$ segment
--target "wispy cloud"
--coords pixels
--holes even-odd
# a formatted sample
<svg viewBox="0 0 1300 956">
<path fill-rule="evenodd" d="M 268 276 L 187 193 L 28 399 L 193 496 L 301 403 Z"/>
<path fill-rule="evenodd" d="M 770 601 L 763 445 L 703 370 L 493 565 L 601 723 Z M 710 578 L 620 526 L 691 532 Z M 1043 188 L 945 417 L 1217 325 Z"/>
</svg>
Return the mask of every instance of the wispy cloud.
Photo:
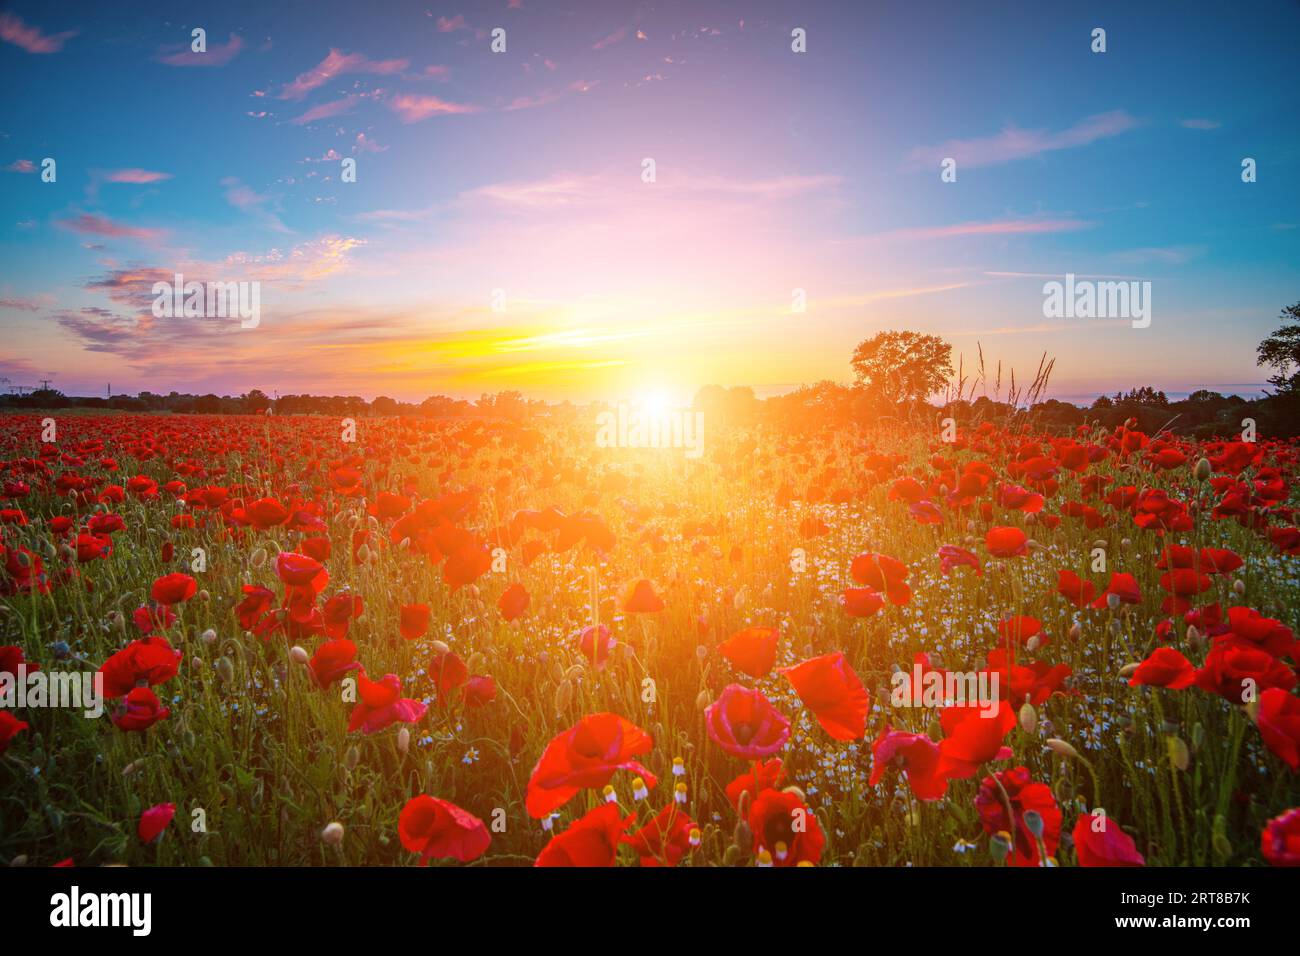
<svg viewBox="0 0 1300 956">
<path fill-rule="evenodd" d="M 158 61 L 166 65 L 180 67 L 218 67 L 226 65 L 234 59 L 244 47 L 244 40 L 233 32 L 226 43 L 209 46 L 205 52 L 195 52 L 187 45 L 180 49 L 173 46 L 164 48 L 159 54 Z M 163 52 L 169 50 L 173 52 Z"/>
<path fill-rule="evenodd" d="M 133 227 L 118 223 L 106 217 L 84 213 L 72 219 L 60 220 L 57 224 L 62 227 L 79 233 L 117 238 L 127 238 L 150 242 L 157 241 L 167 234 L 165 230 L 151 229 Z"/>
<path fill-rule="evenodd" d="M 1068 219 L 1011 219 L 968 222 L 946 226 L 922 227 L 902 229 L 877 234 L 872 238 L 883 238 L 899 240 L 927 240 L 975 236 L 1028 235 L 1068 232 L 1091 228 L 1096 223 L 1072 218 Z"/>
<path fill-rule="evenodd" d="M 138 168 L 127 168 L 118 170 L 112 170 L 105 174 L 104 181 L 111 183 L 138 184 L 148 184 L 172 178 L 173 174 L 146 170 Z"/>
<path fill-rule="evenodd" d="M 1205 118 L 1190 118 L 1181 120 L 1181 126 L 1189 129 L 1202 130 L 1211 130 L 1220 128 L 1221 124 L 1217 121 Z"/>
<path fill-rule="evenodd" d="M 0 40 L 10 43 L 34 54 L 47 54 L 59 52 L 67 40 L 77 35 L 77 31 L 69 31 L 53 35 L 46 35 L 38 28 L 27 24 L 18 16 L 8 13 L 0 13 Z"/>
<path fill-rule="evenodd" d="M 340 75 L 360 73 L 383 75 L 397 74 L 409 68 L 409 59 L 397 59 L 373 61 L 359 53 L 347 54 L 336 48 L 331 48 L 328 55 L 318 65 L 296 77 L 294 81 L 283 86 L 277 96 L 281 99 L 301 99 L 314 90 Z"/>
<path fill-rule="evenodd" d="M 350 95 L 340 99 L 321 104 L 310 109 L 301 115 L 289 121 L 293 125 L 302 125 L 343 114 L 351 110 L 361 98 L 359 95 Z"/>
<path fill-rule="evenodd" d="M 273 204 L 270 196 L 258 193 L 234 177 L 227 177 L 221 180 L 221 185 L 226 187 L 225 198 L 231 206 L 251 215 L 273 230 L 287 233 L 291 231 L 269 207 Z"/>
<path fill-rule="evenodd" d="M 1019 129 L 1010 125 L 994 136 L 968 139 L 950 139 L 936 146 L 916 147 L 908 153 L 907 162 L 912 167 L 937 167 L 943 159 L 951 157 L 956 160 L 959 169 L 993 165 L 1040 156 L 1045 153 L 1079 147 L 1104 139 L 1113 137 L 1138 127 L 1140 123 L 1123 110 L 1093 115 L 1061 131 Z"/>
<path fill-rule="evenodd" d="M 26 174 L 35 172 L 36 168 L 33 162 L 27 159 L 20 159 L 2 168 L 4 171 L 22 173 Z"/>
<path fill-rule="evenodd" d="M 403 123 L 414 123 L 438 115 L 468 114 L 478 112 L 478 108 L 471 105 L 453 103 L 434 96 L 427 96 L 415 94 L 400 94 L 389 100 L 389 107 L 397 114 Z"/>
<path fill-rule="evenodd" d="M 596 42 L 592 47 L 593 50 L 598 51 L 618 43 L 625 39 L 629 29 L 625 26 L 604 37 Z"/>
</svg>

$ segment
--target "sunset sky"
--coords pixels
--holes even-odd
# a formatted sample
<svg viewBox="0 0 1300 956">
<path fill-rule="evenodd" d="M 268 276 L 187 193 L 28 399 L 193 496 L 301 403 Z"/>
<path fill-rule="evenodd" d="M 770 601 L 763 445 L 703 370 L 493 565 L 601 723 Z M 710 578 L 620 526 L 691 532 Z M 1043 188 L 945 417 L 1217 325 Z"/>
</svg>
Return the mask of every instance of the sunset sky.
<svg viewBox="0 0 1300 956">
<path fill-rule="evenodd" d="M 1284 306 L 1300 300 L 1300 3 L 950 3 L 495 0 L 483 3 L 0 3 L 0 375 L 25 385 L 49 376 L 67 394 L 190 391 L 386 395 L 405 400 L 516 389 L 546 399 L 618 398 L 657 390 L 686 399 L 702 384 L 751 385 L 762 395 L 823 378 L 849 382 L 852 346 L 883 328 L 939 333 L 970 363 L 980 342 L 986 359 L 1030 378 L 1043 351 L 1057 358 L 1052 394 L 1076 402 L 1136 385 L 1255 394 L 1266 377 L 1253 354 Z M 1043 318 L 1043 282 L 1069 274 L 1152 281 L 1152 322 Z M 246 330 L 235 320 L 153 317 L 151 285 L 179 271 L 188 279 L 261 282 L 261 325 Z M 207 30 L 207 53 L 189 53 L 192 28 Z M 957 159 L 957 182 L 941 183 L 939 162 Z M 1090 52 L 1092 28 L 1106 28 L 1107 52 Z M 1258 182 L 1241 182 L 1242 158 L 1257 160 Z M 807 53 L 791 52 L 792 28 L 807 30 Z M 357 182 L 340 182 L 341 161 L 356 158 Z M 491 30 L 505 28 L 507 52 L 491 53 Z M 57 182 L 41 182 L 43 158 L 57 160 Z M 807 312 L 791 312 L 792 289 L 806 289 Z M 655 159 L 657 181 L 642 182 L 642 159 Z M 505 312 L 491 310 L 493 289 L 505 290 Z"/>
</svg>

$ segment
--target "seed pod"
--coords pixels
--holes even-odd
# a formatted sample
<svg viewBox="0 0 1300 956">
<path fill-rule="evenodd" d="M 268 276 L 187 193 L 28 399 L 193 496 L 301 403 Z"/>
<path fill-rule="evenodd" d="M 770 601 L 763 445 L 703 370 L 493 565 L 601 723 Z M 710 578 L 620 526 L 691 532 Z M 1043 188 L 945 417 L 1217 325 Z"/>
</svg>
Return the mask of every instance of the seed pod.
<svg viewBox="0 0 1300 956">
<path fill-rule="evenodd" d="M 1118 676 L 1123 679 L 1131 678 L 1136 672 L 1141 665 L 1138 663 L 1129 663 L 1120 669 Z"/>
<path fill-rule="evenodd" d="M 215 630 L 211 628 L 207 628 L 200 636 L 200 640 L 206 644 L 211 644 L 215 642 L 217 638 L 217 634 Z"/>
<path fill-rule="evenodd" d="M 233 663 L 229 657 L 224 655 L 216 662 L 216 668 L 218 676 L 224 683 L 229 683 L 233 681 L 234 677 L 234 667 Z"/>
<path fill-rule="evenodd" d="M 1174 767 L 1180 771 L 1186 771 L 1190 764 L 1190 754 L 1187 744 L 1181 737 L 1172 736 L 1168 738 L 1168 749 L 1170 760 Z"/>
<path fill-rule="evenodd" d="M 1072 745 L 1065 741 L 1058 738 L 1052 738 L 1045 741 L 1046 746 L 1055 753 L 1062 756 L 1078 759 L 1079 755 L 1077 751 Z"/>
<path fill-rule="evenodd" d="M 397 736 L 397 748 L 400 754 L 405 755 L 409 752 L 411 735 L 408 727 L 402 727 Z"/>
<path fill-rule="evenodd" d="M 1037 714 L 1032 704 L 1027 700 L 1020 709 L 1018 717 L 1021 728 L 1027 733 L 1032 734 L 1035 732 L 1037 724 Z"/>
<path fill-rule="evenodd" d="M 321 832 L 320 837 L 325 844 L 333 846 L 338 846 L 342 841 L 344 834 L 344 826 L 339 822 L 335 821 L 326 825 Z"/>
<path fill-rule="evenodd" d="M 1211 464 L 1207 458 L 1202 457 L 1196 463 L 1194 469 L 1194 477 L 1198 480 L 1203 481 L 1208 480 L 1212 472 Z"/>
<path fill-rule="evenodd" d="M 295 645 L 290 649 L 289 656 L 296 664 L 304 665 L 308 663 L 310 659 L 307 651 L 300 646 Z"/>
</svg>

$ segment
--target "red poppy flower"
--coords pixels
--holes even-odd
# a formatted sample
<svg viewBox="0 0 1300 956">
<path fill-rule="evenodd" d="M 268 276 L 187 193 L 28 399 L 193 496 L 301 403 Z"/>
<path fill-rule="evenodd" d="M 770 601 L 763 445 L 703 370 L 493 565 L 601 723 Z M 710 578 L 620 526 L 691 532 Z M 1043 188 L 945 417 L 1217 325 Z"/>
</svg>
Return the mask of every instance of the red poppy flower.
<svg viewBox="0 0 1300 956">
<path fill-rule="evenodd" d="M 780 867 L 795 866 L 802 862 L 815 863 L 819 861 L 825 845 L 825 839 L 816 816 L 803 802 L 796 793 L 769 789 L 761 792 L 751 806 L 747 822 L 753 834 L 753 852 L 756 857 L 764 850 L 771 854 L 773 865 Z"/>
<path fill-rule="evenodd" d="M 1300 662 L 1300 643 L 1297 642 L 1291 629 L 1275 619 L 1267 618 L 1254 609 L 1243 606 L 1236 606 L 1228 609 L 1228 629 L 1236 636 L 1267 651 L 1275 657 L 1288 657 Z"/>
<path fill-rule="evenodd" d="M 1110 595 L 1115 595 L 1122 604 L 1140 604 L 1142 599 L 1139 586 L 1133 574 L 1121 572 L 1112 572 L 1109 583 L 1105 591 L 1093 602 L 1092 607 L 1096 609 L 1105 609 L 1108 605 L 1108 599 Z"/>
<path fill-rule="evenodd" d="M 1057 591 L 1077 607 L 1082 608 L 1092 601 L 1096 591 L 1095 583 L 1082 578 L 1074 571 L 1062 569 L 1058 571 L 1058 580 Z"/>
<path fill-rule="evenodd" d="M 1215 638 L 1201 668 L 1197 673 L 1196 685 L 1206 691 L 1218 694 L 1231 703 L 1243 705 L 1269 687 L 1289 690 L 1296 685 L 1297 677 L 1292 669 L 1266 651 L 1232 634 L 1226 634 Z"/>
<path fill-rule="evenodd" d="M 779 789 L 784 778 L 783 763 L 778 757 L 766 761 L 756 762 L 753 770 L 737 775 L 725 788 L 726 794 L 733 807 L 739 808 L 739 804 L 742 794 L 748 792 L 752 797 L 763 790 L 770 788 Z"/>
<path fill-rule="evenodd" d="M 1046 784 L 1032 781 L 1028 768 L 1017 767 L 997 773 L 983 780 L 974 802 L 985 832 L 991 836 L 1001 831 L 1013 835 L 1014 852 L 1010 860 L 1014 866 L 1037 866 L 1041 864 L 1037 842 L 1024 821 L 1024 814 L 1033 810 L 1039 814 L 1043 824 L 1041 838 L 1048 857 L 1054 857 L 1059 843 L 1062 815 L 1050 787 Z M 1008 819 L 1006 804 L 1009 799 L 1015 822 Z"/>
<path fill-rule="evenodd" d="M 17 646 L 0 646 L 0 674 L 8 673 L 16 677 L 19 672 L 19 666 L 26 665 L 26 673 L 34 673 L 40 670 L 39 665 L 34 662 L 26 661 L 24 654 L 24 649 Z"/>
<path fill-rule="evenodd" d="M 914 795 L 919 799 L 928 801 L 937 800 L 943 797 L 948 787 L 948 779 L 939 771 L 940 749 L 928 736 L 893 730 L 886 724 L 873 744 L 872 751 L 873 762 L 869 786 L 877 786 L 889 765 L 894 764 L 903 770 Z"/>
<path fill-rule="evenodd" d="M 598 670 L 604 667 L 610 652 L 616 642 L 607 626 L 602 624 L 585 627 L 580 633 L 578 643 L 585 659 L 591 662 Z"/>
<path fill-rule="evenodd" d="M 705 709 L 706 728 L 712 740 L 731 756 L 753 761 L 772 756 L 784 747 L 790 732 L 789 720 L 774 707 L 760 691 L 748 689 L 738 684 L 729 684 L 718 699 Z"/>
<path fill-rule="evenodd" d="M 1080 813 L 1072 832 L 1079 865 L 1085 867 L 1139 867 L 1145 865 L 1145 860 L 1137 850 L 1133 839 L 1114 821 L 1104 814 Z"/>
<path fill-rule="evenodd" d="M 634 758 L 653 749 L 653 741 L 648 733 L 618 715 L 603 712 L 586 716 L 550 741 L 533 769 L 526 791 L 526 807 L 532 818 L 543 818 L 566 803 L 584 788 L 603 788 L 618 769 L 630 770 L 643 777 L 650 788 L 656 785 L 658 779 Z"/>
<path fill-rule="evenodd" d="M 1261 851 L 1266 861 L 1273 866 L 1300 867 L 1300 808 L 1292 808 L 1268 822 L 1261 834 Z"/>
<path fill-rule="evenodd" d="M 8 709 L 0 709 L 0 754 L 5 753 L 13 739 L 19 732 L 29 729 L 29 724 L 16 718 Z"/>
<path fill-rule="evenodd" d="M 959 779 L 973 776 L 983 764 L 992 761 L 1009 759 L 1012 755 L 1012 749 L 1003 745 L 1004 737 L 1016 726 L 1016 715 L 1007 701 L 1002 699 L 994 716 L 986 716 L 985 709 L 977 704 L 967 704 L 945 707 L 940 711 L 940 721 L 945 737 L 940 743 L 940 760 L 938 772 L 949 778 Z"/>
<path fill-rule="evenodd" d="M 288 520 L 290 513 L 279 501 L 269 497 L 257 500 L 248 505 L 243 511 L 243 518 L 259 530 L 265 530 L 283 523 Z"/>
<path fill-rule="evenodd" d="M 430 609 L 427 605 L 420 603 L 401 605 L 399 629 L 401 636 L 407 640 L 414 640 L 424 636 L 427 631 L 431 615 Z"/>
<path fill-rule="evenodd" d="M 1006 526 L 999 526 L 991 529 L 986 533 L 985 544 L 990 554 L 996 557 L 1006 558 L 1024 555 L 1027 551 L 1027 536 L 1020 528 Z"/>
<path fill-rule="evenodd" d="M 281 552 L 276 558 L 276 572 L 281 581 L 290 586 L 297 587 L 310 587 L 314 593 L 319 594 L 328 583 L 329 575 L 320 562 L 310 556 L 293 552 Z"/>
<path fill-rule="evenodd" d="M 356 619 L 363 613 L 364 604 L 360 596 L 345 592 L 335 595 L 326 601 L 322 610 L 322 618 L 325 634 L 332 639 L 345 639 L 352 621 Z"/>
<path fill-rule="evenodd" d="M 147 844 L 159 838 L 175 816 L 176 807 L 175 803 L 164 803 L 147 808 L 141 815 L 138 825 L 138 835 L 141 841 Z"/>
<path fill-rule="evenodd" d="M 413 798 L 406 803 L 399 816 L 398 831 L 402 846 L 409 851 L 418 854 L 426 864 L 434 858 L 451 858 L 463 863 L 471 861 L 483 855 L 492 840 L 483 821 L 449 801 L 422 794 Z"/>
<path fill-rule="evenodd" d="M 676 803 L 672 801 L 643 827 L 634 833 L 623 837 L 622 842 L 632 846 L 638 855 L 641 867 L 676 866 L 691 850 L 691 832 L 697 830 L 697 825 Z"/>
<path fill-rule="evenodd" d="M 163 706 L 154 692 L 147 687 L 136 687 L 125 696 L 123 708 L 110 715 L 112 722 L 122 730 L 143 732 L 157 722 L 167 717 L 170 712 L 168 708 Z"/>
<path fill-rule="evenodd" d="M 779 633 L 779 629 L 772 627 L 750 627 L 736 632 L 719 646 L 719 651 L 739 670 L 755 678 L 762 678 L 770 672 L 775 662 Z"/>
<path fill-rule="evenodd" d="M 466 664 L 453 650 L 437 651 L 431 660 L 428 670 L 429 675 L 433 681 L 440 706 L 445 704 L 453 692 L 463 686 L 469 678 L 469 672 Z"/>
<path fill-rule="evenodd" d="M 884 599 L 873 589 L 869 587 L 848 588 L 843 591 L 840 602 L 846 614 L 852 617 L 868 617 L 880 611 L 885 605 Z"/>
<path fill-rule="evenodd" d="M 245 630 L 258 633 L 263 619 L 270 611 L 276 600 L 276 594 L 269 589 L 259 585 L 243 585 L 242 590 L 246 597 L 234 608 L 241 627 Z"/>
<path fill-rule="evenodd" d="M 937 552 L 940 561 L 941 573 L 947 578 L 954 567 L 965 565 L 975 568 L 977 576 L 983 576 L 983 571 L 978 558 L 973 552 L 953 545 L 941 545 Z"/>
<path fill-rule="evenodd" d="M 1196 669 L 1182 653 L 1171 647 L 1159 647 L 1145 660 L 1140 664 L 1129 681 L 1130 686 L 1154 686 L 1172 689 L 1183 689 L 1192 685 L 1196 680 Z"/>
<path fill-rule="evenodd" d="M 1264 743 L 1294 771 L 1300 770 L 1300 698 L 1280 688 L 1268 688 L 1260 696 L 1260 704 L 1257 717 L 1257 725 Z"/>
<path fill-rule="evenodd" d="M 492 560 L 491 553 L 487 546 L 476 537 L 472 537 L 467 541 L 450 553 L 443 568 L 443 580 L 453 593 L 462 586 L 472 583 L 491 569 Z"/>
<path fill-rule="evenodd" d="M 155 635 L 133 641 L 124 648 L 113 655 L 99 668 L 99 673 L 103 674 L 104 694 L 106 698 L 113 699 L 127 695 L 133 689 L 140 684 L 155 685 L 164 682 L 176 676 L 182 654 L 181 650 L 174 650 L 165 637 Z"/>
<path fill-rule="evenodd" d="M 473 675 L 464 683 L 464 697 L 467 708 L 475 708 L 485 706 L 495 699 L 497 691 L 495 680 L 491 676 Z"/>
<path fill-rule="evenodd" d="M 622 603 L 622 609 L 627 613 L 654 613 L 663 610 L 665 605 L 655 592 L 650 580 L 642 579 L 633 583 L 625 592 Z"/>
<path fill-rule="evenodd" d="M 884 554 L 863 553 L 854 557 L 851 563 L 850 572 L 854 580 L 859 584 L 869 586 L 877 591 L 885 592 L 891 603 L 897 605 L 904 605 L 910 602 L 912 594 L 909 586 L 905 583 L 910 573 L 908 567 L 901 562 Z"/>
<path fill-rule="evenodd" d="M 513 583 L 507 587 L 498 600 L 498 607 L 504 619 L 508 622 L 515 620 L 526 610 L 530 603 L 530 597 L 526 589 L 520 583 Z"/>
<path fill-rule="evenodd" d="M 540 867 L 611 867 L 615 865 L 618 847 L 625 831 L 636 820 L 635 813 L 623 818 L 616 803 L 603 803 L 570 825 L 568 829 L 552 838 L 537 857 L 533 866 Z"/>
<path fill-rule="evenodd" d="M 193 596 L 197 591 L 197 583 L 193 577 L 182 573 L 174 573 L 158 577 L 152 585 L 151 596 L 156 603 L 164 605 L 172 605 L 183 602 Z"/>
<path fill-rule="evenodd" d="M 869 707 L 869 695 L 842 652 L 835 652 L 810 659 L 790 668 L 784 668 L 781 672 L 792 684 L 803 702 L 814 714 L 824 730 L 834 739 L 842 741 L 856 740 L 864 736 L 866 717 Z"/>
<path fill-rule="evenodd" d="M 308 670 L 313 683 L 321 689 L 326 689 L 335 682 L 340 680 L 350 671 L 359 670 L 361 666 L 356 660 L 357 645 L 344 637 L 322 643 L 317 649 L 308 663 Z"/>
<path fill-rule="evenodd" d="M 387 674 L 379 681 L 370 681 L 362 668 L 358 673 L 358 690 L 360 697 L 349 718 L 348 732 L 360 730 L 367 735 L 377 732 L 397 722 L 415 723 L 422 718 L 427 709 L 426 705 L 418 701 L 401 697 L 401 683 L 396 674 Z"/>
<path fill-rule="evenodd" d="M 998 625 L 998 630 L 1003 642 L 1010 646 L 1023 646 L 1031 639 L 1038 636 L 1042 630 L 1042 623 L 1036 618 L 1025 615 L 1019 615 L 1001 621 Z M 1040 638 L 1039 647 L 1045 646 L 1050 642 L 1045 638 Z"/>
</svg>

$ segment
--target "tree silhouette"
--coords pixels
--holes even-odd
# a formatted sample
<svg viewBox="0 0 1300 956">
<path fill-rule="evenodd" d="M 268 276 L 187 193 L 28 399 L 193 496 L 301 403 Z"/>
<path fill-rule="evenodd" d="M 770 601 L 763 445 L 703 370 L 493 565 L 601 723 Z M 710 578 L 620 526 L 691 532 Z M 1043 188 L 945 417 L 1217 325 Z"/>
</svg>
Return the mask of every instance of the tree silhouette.
<svg viewBox="0 0 1300 956">
<path fill-rule="evenodd" d="M 891 403 L 923 400 L 941 389 L 953 374 L 950 345 L 938 337 L 907 331 L 886 331 L 858 344 L 851 361 L 860 385 Z"/>
<path fill-rule="evenodd" d="M 1281 310 L 1279 317 L 1285 323 L 1261 343 L 1257 350 L 1257 365 L 1276 369 L 1278 373 L 1267 380 L 1281 393 L 1300 393 L 1300 301 Z"/>
</svg>

